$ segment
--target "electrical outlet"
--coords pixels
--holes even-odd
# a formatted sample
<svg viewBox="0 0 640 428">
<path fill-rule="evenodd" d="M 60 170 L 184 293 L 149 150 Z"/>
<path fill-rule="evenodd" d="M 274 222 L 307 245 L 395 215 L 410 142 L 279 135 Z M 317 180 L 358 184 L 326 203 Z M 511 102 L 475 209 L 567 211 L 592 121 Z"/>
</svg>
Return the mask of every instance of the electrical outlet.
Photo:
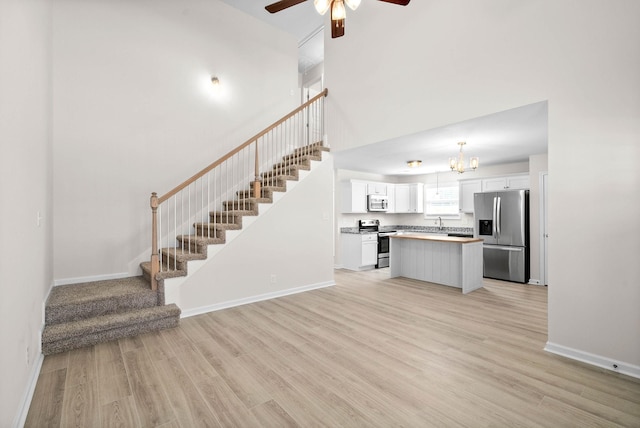
<svg viewBox="0 0 640 428">
<path fill-rule="evenodd" d="M 271 274 L 270 278 L 270 282 L 271 284 L 275 284 L 277 282 L 277 278 L 275 274 Z"/>
</svg>

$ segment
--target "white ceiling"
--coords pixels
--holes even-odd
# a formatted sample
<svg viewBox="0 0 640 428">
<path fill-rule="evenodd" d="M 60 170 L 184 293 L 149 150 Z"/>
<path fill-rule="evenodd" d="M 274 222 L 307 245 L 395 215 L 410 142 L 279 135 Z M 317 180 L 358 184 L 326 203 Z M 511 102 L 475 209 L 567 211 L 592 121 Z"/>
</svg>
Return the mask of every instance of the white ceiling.
<svg viewBox="0 0 640 428">
<path fill-rule="evenodd" d="M 547 153 L 547 102 L 544 101 L 425 131 L 334 153 L 334 163 L 336 168 L 368 172 L 386 175 L 408 175 L 432 173 L 438 171 L 449 171 L 448 164 L 449 157 L 457 156 L 459 149 L 457 142 L 465 141 L 464 151 L 466 162 L 472 155 L 480 158 L 480 169 L 484 166 L 528 161 L 530 155 Z M 408 168 L 407 164 L 408 160 L 422 160 L 422 165 L 417 168 Z"/>
<path fill-rule="evenodd" d="M 324 61 L 324 39 L 322 29 L 325 18 L 317 13 L 311 0 L 307 1 L 274 14 L 267 12 L 264 7 L 278 0 L 221 0 L 229 5 L 295 36 L 299 46 L 298 68 L 301 73 Z"/>
<path fill-rule="evenodd" d="M 545 101 L 497 113 L 434 129 L 424 131 L 361 147 L 334 153 L 334 161 L 337 168 L 361 171 L 387 175 L 402 175 L 423 174 L 448 170 L 448 158 L 458 154 L 458 141 L 465 141 L 464 151 L 466 160 L 471 156 L 480 157 L 480 168 L 484 166 L 527 161 L 530 155 L 547 153 L 547 102 Z M 268 12 L 263 8 L 277 0 L 221 0 L 227 4 L 295 36 L 299 45 L 298 71 L 302 73 L 324 61 L 324 43 L 323 26 L 324 18 L 315 11 L 313 1 L 309 0 L 274 14 Z M 406 162 L 415 159 L 422 160 L 421 167 L 408 169 Z"/>
</svg>

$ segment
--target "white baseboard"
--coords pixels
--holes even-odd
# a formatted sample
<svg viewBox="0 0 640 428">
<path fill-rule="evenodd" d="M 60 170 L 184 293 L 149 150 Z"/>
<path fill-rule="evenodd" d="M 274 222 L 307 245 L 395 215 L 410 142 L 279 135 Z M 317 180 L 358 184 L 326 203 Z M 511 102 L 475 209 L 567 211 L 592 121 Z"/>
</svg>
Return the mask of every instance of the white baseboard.
<svg viewBox="0 0 640 428">
<path fill-rule="evenodd" d="M 216 311 L 229 308 L 276 298 L 327 287 L 334 286 L 336 281 L 328 281 L 326 282 L 318 283 L 284 290 L 276 292 L 263 294 L 240 299 L 233 300 L 212 305 L 204 306 L 192 309 L 182 311 L 181 318 L 189 317 Z"/>
<path fill-rule="evenodd" d="M 127 272 L 120 272 L 122 273 L 108 274 L 91 276 L 71 278 L 60 279 L 54 280 L 54 286 L 82 283 L 88 282 L 92 282 L 104 280 L 119 279 L 133 276 Z"/>
<path fill-rule="evenodd" d="M 565 357 L 582 362 L 606 369 L 640 379 L 640 367 L 632 364 L 601 356 L 549 342 L 548 341 L 545 347 L 545 351 L 550 352 Z"/>
<path fill-rule="evenodd" d="M 530 279 L 528 283 L 530 285 L 540 285 L 541 283 L 539 279 L 535 279 L 531 278 Z"/>
<path fill-rule="evenodd" d="M 44 358 L 44 356 L 41 352 L 36 360 L 29 377 L 29 381 L 21 402 L 21 407 L 13 422 L 13 428 L 20 428 L 24 426 L 35 390 L 41 369 Z"/>
</svg>

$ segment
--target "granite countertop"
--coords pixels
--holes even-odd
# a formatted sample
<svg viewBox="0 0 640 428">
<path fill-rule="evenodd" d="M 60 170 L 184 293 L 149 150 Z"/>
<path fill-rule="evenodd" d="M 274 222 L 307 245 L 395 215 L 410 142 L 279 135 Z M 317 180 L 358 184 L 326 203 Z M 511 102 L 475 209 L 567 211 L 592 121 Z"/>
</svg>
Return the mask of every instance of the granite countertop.
<svg viewBox="0 0 640 428">
<path fill-rule="evenodd" d="M 483 239 L 477 238 L 470 238 L 458 237 L 443 235 L 411 234 L 413 233 L 403 233 L 398 235 L 391 235 L 390 238 L 395 239 L 406 239 L 419 240 L 434 241 L 455 243 L 466 244 L 466 243 L 481 242 L 483 241 Z"/>
<path fill-rule="evenodd" d="M 407 233 L 415 232 L 418 233 L 436 233 L 445 235 L 451 233 L 473 235 L 473 227 L 445 227 L 441 229 L 434 226 L 417 226 L 395 225 L 391 226 L 381 226 L 379 231 L 384 232 L 399 231 Z M 339 229 L 341 233 L 353 234 L 370 233 L 372 232 L 360 232 L 357 227 L 344 227 Z"/>
</svg>

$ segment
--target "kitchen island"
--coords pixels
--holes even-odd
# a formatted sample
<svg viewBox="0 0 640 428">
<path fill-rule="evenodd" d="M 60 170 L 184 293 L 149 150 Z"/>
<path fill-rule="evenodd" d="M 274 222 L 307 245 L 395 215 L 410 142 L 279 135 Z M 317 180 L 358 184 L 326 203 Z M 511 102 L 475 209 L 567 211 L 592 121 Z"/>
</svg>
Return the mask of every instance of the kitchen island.
<svg viewBox="0 0 640 428">
<path fill-rule="evenodd" d="M 390 236 L 390 277 L 396 277 L 400 276 L 459 288 L 461 288 L 464 295 L 483 286 L 483 240 L 476 238 L 453 237 L 449 236 L 405 233 Z"/>
</svg>

